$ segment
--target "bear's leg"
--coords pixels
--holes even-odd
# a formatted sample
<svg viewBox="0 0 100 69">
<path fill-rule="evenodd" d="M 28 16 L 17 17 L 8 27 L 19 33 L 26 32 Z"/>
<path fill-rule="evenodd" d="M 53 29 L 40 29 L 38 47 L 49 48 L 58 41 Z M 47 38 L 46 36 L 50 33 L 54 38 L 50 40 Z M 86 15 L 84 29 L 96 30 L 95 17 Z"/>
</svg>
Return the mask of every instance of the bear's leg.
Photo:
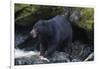
<svg viewBox="0 0 100 69">
<path fill-rule="evenodd" d="M 45 57 L 49 57 L 52 56 L 52 55 L 55 51 L 57 47 L 57 44 L 55 43 L 56 44 L 48 45 L 48 48 L 45 54 Z"/>
<path fill-rule="evenodd" d="M 45 54 L 46 49 L 47 49 L 45 45 L 40 44 L 40 56 L 44 56 Z"/>
<path fill-rule="evenodd" d="M 45 61 L 50 62 L 45 56 L 45 54 L 47 47 L 46 45 L 42 45 L 41 43 L 40 48 L 40 59 Z"/>
<path fill-rule="evenodd" d="M 72 60 L 72 55 L 71 57 L 72 53 L 72 40 L 68 39 L 67 40 L 65 43 L 65 45 L 64 50 L 66 54 L 68 54 L 69 59 Z"/>
<path fill-rule="evenodd" d="M 68 40 L 65 42 L 65 49 L 64 47 L 65 52 L 69 54 L 70 56 L 72 52 L 72 38 L 70 37 L 66 39 Z"/>
</svg>

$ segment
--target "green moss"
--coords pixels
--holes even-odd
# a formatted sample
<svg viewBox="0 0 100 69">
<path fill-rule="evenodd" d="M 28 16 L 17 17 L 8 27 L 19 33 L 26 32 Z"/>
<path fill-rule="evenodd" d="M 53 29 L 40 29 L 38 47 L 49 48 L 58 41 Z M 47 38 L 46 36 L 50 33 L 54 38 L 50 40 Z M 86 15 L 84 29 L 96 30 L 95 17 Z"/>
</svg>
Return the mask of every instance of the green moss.
<svg viewBox="0 0 100 69">
<path fill-rule="evenodd" d="M 30 5 L 26 4 L 15 4 L 15 12 L 17 12 L 26 7 Z"/>
<path fill-rule="evenodd" d="M 44 6 L 38 5 L 24 4 L 15 4 L 15 23 L 20 25 L 25 26 L 31 25 L 40 19 L 48 19 L 59 14 L 63 11 L 63 8 L 62 7 L 50 6 Z"/>
<path fill-rule="evenodd" d="M 40 19 L 48 19 L 53 17 L 54 16 L 59 15 L 57 14 L 62 14 L 64 10 L 63 7 L 51 6 L 44 6 L 38 5 L 24 4 L 15 4 L 15 23 L 17 23 L 17 24 L 26 26 L 31 24 L 34 23 Z M 92 8 L 83 8 L 80 10 L 81 14 L 81 18 L 78 24 L 79 26 L 87 30 L 88 30 L 88 31 L 93 29 L 94 19 L 94 9 Z M 78 10 L 81 8 L 75 8 L 74 9 Z"/>
<path fill-rule="evenodd" d="M 79 26 L 87 30 L 88 31 L 89 31 L 93 30 L 94 18 L 94 9 L 92 8 L 82 8 L 81 11 L 81 16 L 82 14 L 80 21 L 79 22 Z"/>
<path fill-rule="evenodd" d="M 35 7 L 33 7 L 29 5 L 29 6 L 26 7 L 20 12 L 21 14 L 20 13 L 16 19 L 17 20 L 31 15 L 35 12 L 36 12 L 36 11 Z"/>
</svg>

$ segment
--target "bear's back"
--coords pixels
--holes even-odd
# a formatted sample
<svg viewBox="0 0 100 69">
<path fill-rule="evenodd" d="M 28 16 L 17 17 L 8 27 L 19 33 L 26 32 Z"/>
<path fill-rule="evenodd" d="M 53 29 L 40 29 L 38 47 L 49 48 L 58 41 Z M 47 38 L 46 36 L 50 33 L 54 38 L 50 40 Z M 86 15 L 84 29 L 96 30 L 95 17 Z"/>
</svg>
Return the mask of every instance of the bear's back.
<svg viewBox="0 0 100 69">
<path fill-rule="evenodd" d="M 66 37 L 68 37 L 72 35 L 72 28 L 69 22 L 69 21 L 67 21 L 67 19 L 63 16 L 62 15 L 57 15 L 57 16 L 55 16 L 55 17 L 49 20 L 51 26 L 53 26 L 55 29 L 53 29 L 53 31 L 57 32 L 58 30 L 59 34 L 62 39 L 65 39 Z M 62 37 L 63 35 L 64 37 Z M 56 29 L 56 30 L 55 30 Z"/>
</svg>

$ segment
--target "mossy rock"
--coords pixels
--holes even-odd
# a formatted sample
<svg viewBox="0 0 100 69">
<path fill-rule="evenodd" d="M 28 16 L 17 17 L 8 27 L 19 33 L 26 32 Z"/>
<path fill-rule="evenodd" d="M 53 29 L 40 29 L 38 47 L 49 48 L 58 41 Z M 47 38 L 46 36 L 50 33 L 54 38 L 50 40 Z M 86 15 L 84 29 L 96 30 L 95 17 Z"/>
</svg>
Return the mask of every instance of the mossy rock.
<svg viewBox="0 0 100 69">
<path fill-rule="evenodd" d="M 81 11 L 81 18 L 79 22 L 79 26 L 83 28 L 88 31 L 92 31 L 94 27 L 93 28 L 94 24 L 94 9 L 92 8 L 82 8 Z"/>
<path fill-rule="evenodd" d="M 30 5 L 26 4 L 15 4 L 15 13 L 25 8 L 26 7 Z"/>
<path fill-rule="evenodd" d="M 48 19 L 59 14 L 62 14 L 60 13 L 64 10 L 63 9 L 62 7 L 48 6 L 35 5 L 31 5 L 30 3 L 30 5 L 26 4 L 15 4 L 15 23 L 19 25 L 26 26 L 34 24 L 34 23 L 40 19 Z"/>
</svg>

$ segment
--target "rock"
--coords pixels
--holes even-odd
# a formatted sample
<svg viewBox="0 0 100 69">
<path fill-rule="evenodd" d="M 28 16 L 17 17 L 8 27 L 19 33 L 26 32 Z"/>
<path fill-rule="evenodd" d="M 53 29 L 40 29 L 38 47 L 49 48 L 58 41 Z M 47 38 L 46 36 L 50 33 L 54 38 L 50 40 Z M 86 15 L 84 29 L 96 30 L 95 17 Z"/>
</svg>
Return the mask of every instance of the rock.
<svg viewBox="0 0 100 69">
<path fill-rule="evenodd" d="M 32 36 L 30 36 L 29 31 L 25 30 L 27 29 L 21 30 L 23 29 L 19 30 L 21 29 L 17 29 L 15 33 L 15 48 L 22 49 L 28 51 L 39 50 L 39 42 L 37 38 L 32 38 Z M 18 26 L 18 28 L 19 28 L 19 27 Z"/>
<path fill-rule="evenodd" d="M 52 53 L 52 56 L 47 59 L 51 61 L 49 62 L 48 62 L 45 60 L 41 60 L 40 55 L 39 57 L 39 53 L 36 53 L 40 51 L 34 52 L 36 51 L 30 51 L 16 50 L 15 53 L 15 65 L 25 65 L 36 64 L 40 64 L 55 63 L 59 63 L 64 62 L 62 63 L 67 62 L 81 62 L 85 60 L 89 55 L 89 54 L 94 51 L 91 50 L 91 46 L 89 46 L 86 44 L 84 44 L 78 41 L 77 41 L 73 43 L 73 46 L 71 55 L 68 54 L 68 53 L 56 51 L 53 55 Z M 92 62 L 93 59 L 94 58 L 90 59 Z M 16 53 L 18 53 L 17 55 L 16 57 Z M 17 56 L 20 55 L 19 57 Z"/>
<path fill-rule="evenodd" d="M 73 41 L 72 48 L 72 54 L 71 55 L 72 59 L 76 59 L 74 60 L 79 59 L 79 57 L 83 54 L 83 50 L 85 46 L 85 45 L 79 42 L 80 41 L 75 41 L 74 43 Z"/>
<path fill-rule="evenodd" d="M 28 35 L 24 35 L 15 33 L 16 37 L 15 35 L 15 46 L 16 46 L 24 42 L 29 36 Z"/>
<path fill-rule="evenodd" d="M 34 23 L 40 19 L 48 19 L 53 17 L 59 14 L 61 14 L 62 10 L 63 11 L 62 7 L 46 6 L 37 5 L 33 5 L 29 4 L 31 5 L 27 4 L 15 4 L 15 23 L 22 26 L 30 26 L 34 24 Z"/>
<path fill-rule="evenodd" d="M 54 63 L 59 62 L 70 62 L 69 56 L 70 55 L 64 52 L 57 52 L 57 51 L 51 56 L 53 57 L 49 58 L 50 61 Z"/>
<path fill-rule="evenodd" d="M 82 62 L 82 60 L 78 59 L 72 59 L 71 63 L 72 62 Z"/>
<path fill-rule="evenodd" d="M 16 58 L 15 61 L 15 65 L 25 65 L 36 64 L 40 64 L 47 63 L 47 61 L 42 61 L 39 57 L 39 56 L 34 55 L 30 57 L 25 57 L 25 56 L 20 58 Z"/>
<path fill-rule="evenodd" d="M 78 41 L 75 41 L 73 44 L 71 57 L 73 62 L 76 61 L 84 61 L 85 58 L 92 52 L 94 51 L 90 48 L 93 46 L 86 44 L 84 44 Z"/>
<path fill-rule="evenodd" d="M 77 24 L 79 22 L 81 15 L 79 10 L 74 10 L 72 14 L 71 14 L 69 18 L 71 22 Z"/>
<path fill-rule="evenodd" d="M 33 53 L 33 54 L 29 54 L 28 52 L 25 53 L 24 51 L 22 52 L 23 56 L 21 54 L 20 57 L 17 56 L 17 57 L 15 56 L 15 65 L 46 64 L 46 63 L 57 63 L 57 62 L 70 62 L 70 61 L 68 57 L 70 56 L 67 54 L 63 52 L 55 52 L 52 57 L 48 58 L 48 60 L 50 60 L 50 62 L 47 62 L 46 60 L 41 60 L 39 54 L 35 54 Z M 21 52 L 20 52 L 21 53 Z M 27 54 L 26 54 L 27 53 Z M 24 55 L 25 54 L 25 55 Z"/>
<path fill-rule="evenodd" d="M 30 5 L 28 4 L 15 4 L 15 9 L 16 7 L 15 12 L 16 13 L 20 11 L 26 7 Z"/>
<path fill-rule="evenodd" d="M 93 23 L 94 25 L 94 9 L 92 8 L 82 8 L 81 11 L 81 18 L 78 24 L 79 27 L 80 25 L 80 27 L 85 29 L 85 30 L 89 31 L 93 30 L 93 25 L 94 27 Z"/>
<path fill-rule="evenodd" d="M 92 53 L 88 55 L 88 57 L 83 61 L 89 61 L 94 60 L 94 53 L 92 51 Z"/>
</svg>

